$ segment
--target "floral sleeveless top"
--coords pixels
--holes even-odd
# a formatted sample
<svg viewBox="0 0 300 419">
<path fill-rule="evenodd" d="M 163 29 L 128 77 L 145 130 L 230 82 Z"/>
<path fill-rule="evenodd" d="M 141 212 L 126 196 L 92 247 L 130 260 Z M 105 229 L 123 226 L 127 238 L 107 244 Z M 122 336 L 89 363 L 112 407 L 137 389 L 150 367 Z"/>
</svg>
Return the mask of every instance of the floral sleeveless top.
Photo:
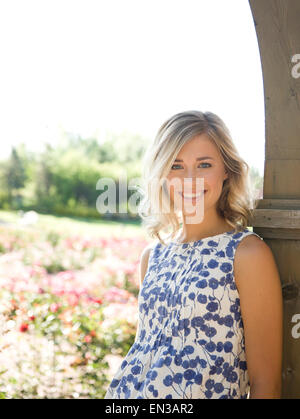
<svg viewBox="0 0 300 419">
<path fill-rule="evenodd" d="M 247 398 L 250 387 L 245 354 L 245 345 L 243 323 L 241 315 L 239 294 L 235 282 L 233 265 L 236 248 L 243 238 L 251 234 L 261 237 L 246 228 L 238 233 L 234 230 L 187 243 L 170 242 L 164 247 L 159 241 L 155 243 L 150 252 L 147 271 L 138 295 L 139 319 L 135 340 L 112 380 L 106 392 L 105 399 L 174 399 Z"/>
</svg>

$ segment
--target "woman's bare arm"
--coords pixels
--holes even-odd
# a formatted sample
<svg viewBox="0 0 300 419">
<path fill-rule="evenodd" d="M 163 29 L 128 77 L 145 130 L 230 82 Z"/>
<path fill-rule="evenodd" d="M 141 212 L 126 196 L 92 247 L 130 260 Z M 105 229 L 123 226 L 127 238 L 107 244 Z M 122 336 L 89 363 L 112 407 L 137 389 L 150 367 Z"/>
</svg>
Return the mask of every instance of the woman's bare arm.
<svg viewBox="0 0 300 419">
<path fill-rule="evenodd" d="M 140 285 L 140 289 L 142 284 L 148 268 L 148 262 L 150 253 L 153 246 L 153 243 L 150 243 L 142 252 L 140 259 L 139 271 Z"/>
<path fill-rule="evenodd" d="M 283 328 L 283 307 L 281 283 L 276 263 L 272 252 L 267 244 L 256 236 L 251 235 L 241 241 L 237 248 L 234 263 L 235 280 L 240 297 L 241 312 L 244 326 L 246 358 L 250 383 L 250 398 L 281 398 L 282 350 Z"/>
</svg>

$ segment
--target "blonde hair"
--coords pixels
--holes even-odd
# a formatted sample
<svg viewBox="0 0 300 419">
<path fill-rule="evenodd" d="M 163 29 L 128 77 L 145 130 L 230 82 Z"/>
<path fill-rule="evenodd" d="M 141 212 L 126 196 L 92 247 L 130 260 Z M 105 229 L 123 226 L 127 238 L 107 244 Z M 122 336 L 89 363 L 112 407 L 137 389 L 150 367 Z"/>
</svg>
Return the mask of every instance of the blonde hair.
<svg viewBox="0 0 300 419">
<path fill-rule="evenodd" d="M 184 111 L 176 114 L 164 122 L 159 129 L 153 143 L 147 149 L 142 162 L 142 198 L 137 211 L 142 219 L 142 225 L 152 238 L 158 238 L 161 244 L 167 245 L 159 232 L 172 229 L 170 234 L 172 239 L 180 228 L 180 220 L 172 204 L 169 212 L 161 211 L 153 212 L 153 201 L 158 200 L 161 209 L 166 207 L 169 197 L 161 181 L 167 176 L 176 157 L 183 145 L 196 136 L 206 134 L 219 149 L 228 176 L 223 183 L 223 188 L 217 204 L 217 211 L 237 232 L 247 227 L 249 222 L 253 215 L 253 209 L 255 205 L 253 201 L 249 181 L 249 166 L 240 156 L 234 144 L 227 126 L 217 115 L 211 112 L 191 111 Z"/>
</svg>

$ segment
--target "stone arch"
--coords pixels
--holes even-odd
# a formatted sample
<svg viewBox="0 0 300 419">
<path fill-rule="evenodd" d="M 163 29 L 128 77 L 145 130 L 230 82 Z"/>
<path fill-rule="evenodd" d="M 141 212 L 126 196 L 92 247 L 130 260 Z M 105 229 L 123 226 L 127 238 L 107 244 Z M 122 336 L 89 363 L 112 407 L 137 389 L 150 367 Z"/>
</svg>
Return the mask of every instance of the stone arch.
<svg viewBox="0 0 300 419">
<path fill-rule="evenodd" d="M 282 284 L 284 307 L 284 320 L 283 364 L 282 377 L 282 398 L 300 398 L 300 392 L 300 234 L 300 24 L 300 0 L 249 0 L 255 26 L 260 52 L 263 76 L 265 103 L 265 154 L 263 199 L 259 200 L 252 224 L 254 231 L 261 235 L 272 250 L 278 266 Z M 299 324 L 299 339 L 293 331 L 296 320 Z"/>
</svg>

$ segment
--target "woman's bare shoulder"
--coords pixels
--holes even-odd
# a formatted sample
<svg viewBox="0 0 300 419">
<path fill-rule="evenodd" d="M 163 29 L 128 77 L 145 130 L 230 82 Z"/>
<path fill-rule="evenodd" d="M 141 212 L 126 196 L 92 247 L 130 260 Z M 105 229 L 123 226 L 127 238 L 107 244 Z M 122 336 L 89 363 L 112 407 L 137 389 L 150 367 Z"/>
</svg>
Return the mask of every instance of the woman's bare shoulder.
<svg viewBox="0 0 300 419">
<path fill-rule="evenodd" d="M 243 238 L 239 244 L 236 251 L 236 255 L 238 255 L 237 260 L 239 256 L 244 257 L 248 257 L 251 255 L 266 255 L 270 253 L 271 252 L 272 253 L 270 248 L 264 240 L 254 234 L 249 234 L 249 235 Z"/>
<path fill-rule="evenodd" d="M 278 280 L 278 271 L 276 262 L 272 250 L 266 242 L 255 235 L 249 235 L 242 240 L 237 247 L 234 262 L 234 267 L 236 282 L 241 284 L 244 278 L 252 277 L 251 282 L 258 281 L 262 281 L 268 277 L 272 277 Z"/>
</svg>

